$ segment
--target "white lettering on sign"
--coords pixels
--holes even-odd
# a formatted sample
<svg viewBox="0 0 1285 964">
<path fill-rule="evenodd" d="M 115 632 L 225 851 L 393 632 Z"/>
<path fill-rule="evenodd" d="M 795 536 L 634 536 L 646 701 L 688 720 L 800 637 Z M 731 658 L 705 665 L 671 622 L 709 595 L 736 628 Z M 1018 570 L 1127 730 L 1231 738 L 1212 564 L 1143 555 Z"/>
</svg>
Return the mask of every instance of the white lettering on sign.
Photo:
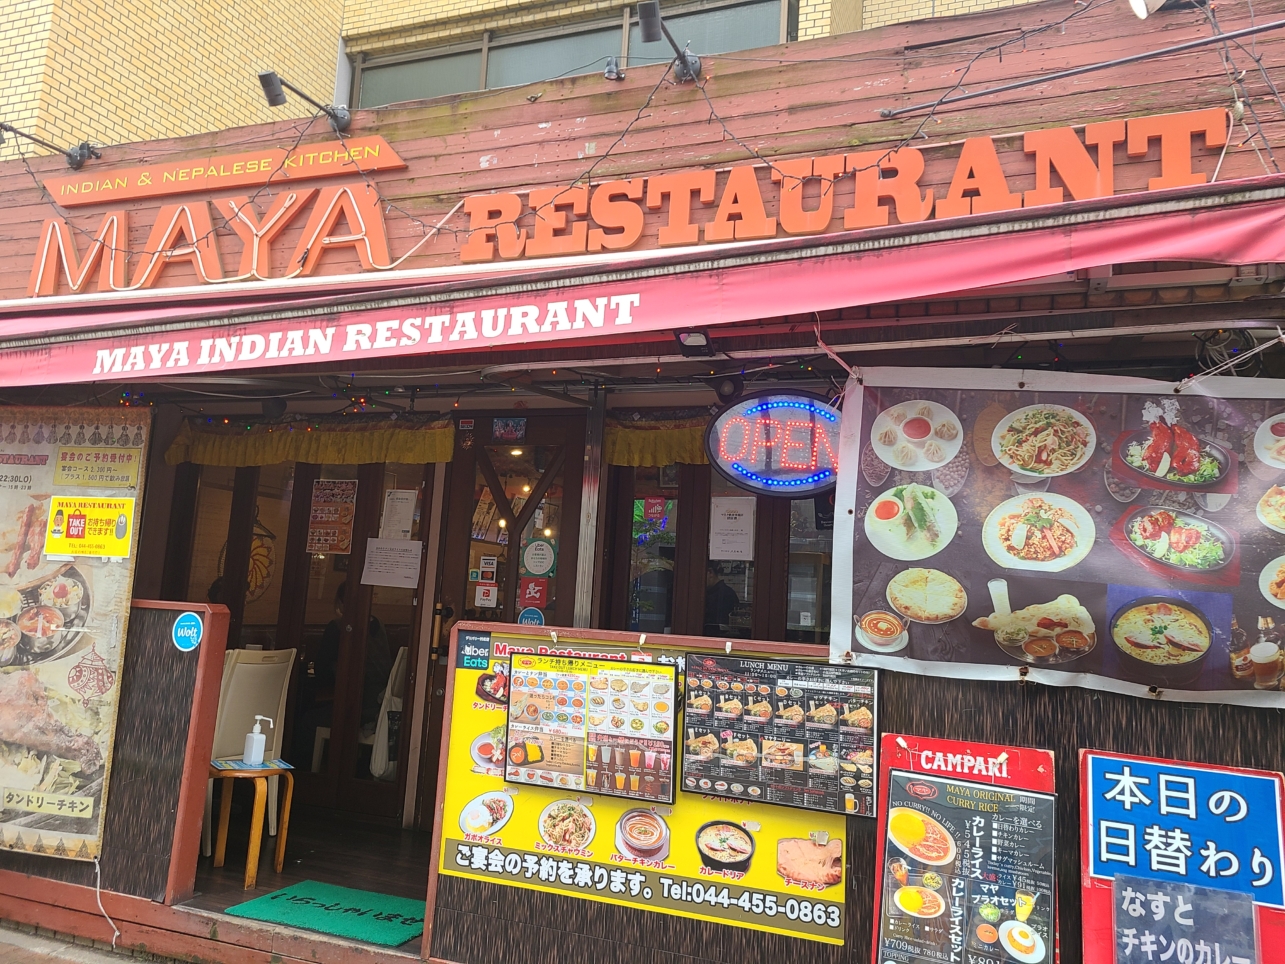
<svg viewBox="0 0 1285 964">
<path fill-rule="evenodd" d="M 346 323 L 339 339 L 334 338 L 338 327 L 301 323 L 274 330 L 201 338 L 195 363 L 189 357 L 188 342 L 157 342 L 149 344 L 95 349 L 93 376 L 159 368 L 195 370 L 228 367 L 262 358 L 325 357 L 342 354 L 347 364 L 351 356 L 382 356 L 418 347 L 420 343 L 475 342 L 481 348 L 519 335 L 525 345 L 570 329 L 614 325 L 630 325 L 642 301 L 639 293 L 633 293 L 574 302 L 575 321 L 565 300 L 482 309 L 460 309 L 450 314 L 426 315 L 422 312 L 371 322 Z"/>
<path fill-rule="evenodd" d="M 920 766 L 923 770 L 950 772 L 995 777 L 1007 777 L 1007 754 L 997 758 L 989 758 L 960 753 L 945 753 L 926 750 L 920 753 Z"/>
</svg>

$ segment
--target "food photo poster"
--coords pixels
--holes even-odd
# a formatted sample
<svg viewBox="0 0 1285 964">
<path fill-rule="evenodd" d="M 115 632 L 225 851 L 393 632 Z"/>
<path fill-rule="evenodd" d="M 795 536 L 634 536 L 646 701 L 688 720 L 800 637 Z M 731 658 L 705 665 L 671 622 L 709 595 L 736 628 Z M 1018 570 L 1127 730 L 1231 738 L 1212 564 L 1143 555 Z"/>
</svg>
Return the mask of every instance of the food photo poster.
<svg viewBox="0 0 1285 964">
<path fill-rule="evenodd" d="M 1212 376 L 1177 391 L 1171 382 L 1051 372 L 868 369 L 845 388 L 836 510 L 836 551 L 832 660 L 909 672 L 979 679 L 1030 679 L 1056 685 L 1086 685 L 1139 696 L 1281 706 L 1285 613 L 1285 399 L 1271 382 Z"/>
<path fill-rule="evenodd" d="M 150 410 L 119 408 L 8 408 L 0 422 L 0 709 L 0 848 L 75 860 L 93 860 L 99 855 L 120 688 L 120 674 L 131 599 L 136 542 L 136 509 L 141 500 L 151 422 Z"/>
<path fill-rule="evenodd" d="M 448 695 L 451 726 L 441 802 L 442 827 L 437 872 L 836 944 L 845 942 L 846 816 L 680 791 L 664 803 L 662 787 L 682 773 L 677 745 L 644 750 L 629 724 L 632 719 L 657 720 L 654 705 L 634 713 L 618 711 L 625 726 L 612 728 L 610 719 L 579 731 L 571 721 L 577 710 L 596 712 L 593 703 L 577 708 L 575 699 L 603 695 L 608 712 L 614 699 L 670 703 L 674 669 L 682 664 L 683 651 L 647 647 L 647 651 L 559 635 L 556 658 L 533 653 L 549 639 L 455 629 L 456 660 Z M 639 692 L 611 687 L 620 681 L 646 684 Z M 595 679 L 608 681 L 604 689 L 593 688 Z M 597 745 L 594 761 L 589 759 L 588 746 Z"/>
</svg>

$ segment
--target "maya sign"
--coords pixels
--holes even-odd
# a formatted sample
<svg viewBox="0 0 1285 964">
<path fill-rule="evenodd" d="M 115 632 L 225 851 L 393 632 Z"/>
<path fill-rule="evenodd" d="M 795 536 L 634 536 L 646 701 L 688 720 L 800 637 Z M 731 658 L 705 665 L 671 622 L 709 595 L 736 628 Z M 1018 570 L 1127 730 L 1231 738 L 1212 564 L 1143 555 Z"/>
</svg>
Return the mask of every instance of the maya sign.
<svg viewBox="0 0 1285 964">
<path fill-rule="evenodd" d="M 771 393 L 740 400 L 712 419 L 706 433 L 706 450 L 710 463 L 724 476 L 738 486 L 762 494 L 804 497 L 833 487 L 837 478 L 840 416 L 823 398 L 799 393 Z"/>
<path fill-rule="evenodd" d="M 735 166 L 724 176 L 712 169 L 669 172 L 588 186 L 560 186 L 468 196 L 463 202 L 468 234 L 458 253 L 463 263 L 621 251 L 636 247 L 650 229 L 652 248 L 821 234 L 1032 207 L 1115 195 L 1115 159 L 1143 158 L 1159 144 L 1160 175 L 1148 179 L 1147 190 L 1198 185 L 1208 180 L 1191 165 L 1197 142 L 1214 151 L 1227 143 L 1227 112 L 1222 107 L 1089 124 L 1082 129 L 1061 127 L 1023 133 L 1026 167 L 1005 171 L 990 136 L 967 138 L 943 195 L 924 187 L 925 151 L 911 147 L 773 161 L 770 175 L 753 165 Z M 305 277 L 321 270 L 324 253 L 341 249 L 356 254 L 363 271 L 391 271 L 417 252 L 427 237 L 405 252 L 392 252 L 385 220 L 387 203 L 368 179 L 313 187 L 294 186 L 304 179 L 399 169 L 407 165 L 381 137 L 352 138 L 343 145 L 308 145 L 291 152 L 277 149 L 46 179 L 43 187 L 63 206 L 110 204 L 96 227 L 55 216 L 42 224 L 28 283 L 28 297 L 152 288 L 172 264 L 189 264 L 203 284 Z M 169 201 L 154 214 L 142 255 L 129 264 L 131 211 L 123 201 L 233 190 L 244 194 Z M 301 224 L 284 273 L 271 267 L 285 231 Z M 262 211 L 249 199 L 268 182 L 288 186 Z M 214 227 L 225 223 L 235 233 L 240 255 L 223 252 Z M 854 184 L 840 208 L 835 190 L 817 188 L 850 178 Z M 1034 176 L 1033 189 L 1012 191 L 1008 177 Z M 776 217 L 766 215 L 776 201 Z"/>
</svg>

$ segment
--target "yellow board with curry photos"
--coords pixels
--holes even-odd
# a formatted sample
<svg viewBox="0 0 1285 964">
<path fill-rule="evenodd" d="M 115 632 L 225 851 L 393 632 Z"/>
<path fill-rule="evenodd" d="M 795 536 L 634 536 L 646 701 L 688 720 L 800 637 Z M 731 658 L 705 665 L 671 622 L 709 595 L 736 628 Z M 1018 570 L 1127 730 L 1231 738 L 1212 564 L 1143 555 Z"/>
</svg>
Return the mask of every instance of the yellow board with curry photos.
<svg viewBox="0 0 1285 964">
<path fill-rule="evenodd" d="M 542 671 L 589 670 L 575 660 L 612 660 L 621 664 L 619 676 L 630 677 L 629 663 L 679 664 L 677 684 L 681 690 L 681 652 L 649 648 L 643 651 L 585 641 L 511 636 L 461 631 L 457 647 L 461 653 L 455 671 L 439 872 L 835 944 L 844 943 L 847 853 L 844 816 L 678 791 L 673 804 L 590 793 L 573 766 L 548 769 L 554 784 L 519 785 L 504 779 L 515 767 L 510 752 L 523 756 L 526 740 L 507 746 L 511 657 L 529 653 L 575 659 L 528 662 Z M 665 749 L 653 748 L 656 766 L 640 751 L 641 773 L 661 775 Z M 638 674 L 634 678 L 663 681 L 671 676 Z M 676 751 L 667 766 L 681 767 Z"/>
</svg>

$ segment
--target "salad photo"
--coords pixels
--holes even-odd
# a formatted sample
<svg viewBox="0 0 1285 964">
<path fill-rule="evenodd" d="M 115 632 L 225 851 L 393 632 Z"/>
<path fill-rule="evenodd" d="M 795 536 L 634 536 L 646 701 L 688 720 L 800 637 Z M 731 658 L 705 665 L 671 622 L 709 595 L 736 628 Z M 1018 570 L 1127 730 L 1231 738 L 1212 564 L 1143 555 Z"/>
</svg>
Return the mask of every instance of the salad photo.
<svg viewBox="0 0 1285 964">
<path fill-rule="evenodd" d="M 1221 527 L 1188 513 L 1149 506 L 1134 510 L 1126 520 L 1124 530 L 1131 545 L 1149 557 L 1176 569 L 1209 571 L 1223 568 L 1230 560 L 1235 548 L 1235 539 Z"/>
<path fill-rule="evenodd" d="M 1222 481 L 1229 469 L 1229 456 L 1219 445 L 1199 439 L 1182 425 L 1171 423 L 1162 417 L 1150 422 L 1148 428 L 1133 433 L 1126 438 L 1121 448 L 1121 456 L 1127 465 L 1139 472 L 1177 485 L 1195 487 L 1214 485 Z"/>
</svg>

